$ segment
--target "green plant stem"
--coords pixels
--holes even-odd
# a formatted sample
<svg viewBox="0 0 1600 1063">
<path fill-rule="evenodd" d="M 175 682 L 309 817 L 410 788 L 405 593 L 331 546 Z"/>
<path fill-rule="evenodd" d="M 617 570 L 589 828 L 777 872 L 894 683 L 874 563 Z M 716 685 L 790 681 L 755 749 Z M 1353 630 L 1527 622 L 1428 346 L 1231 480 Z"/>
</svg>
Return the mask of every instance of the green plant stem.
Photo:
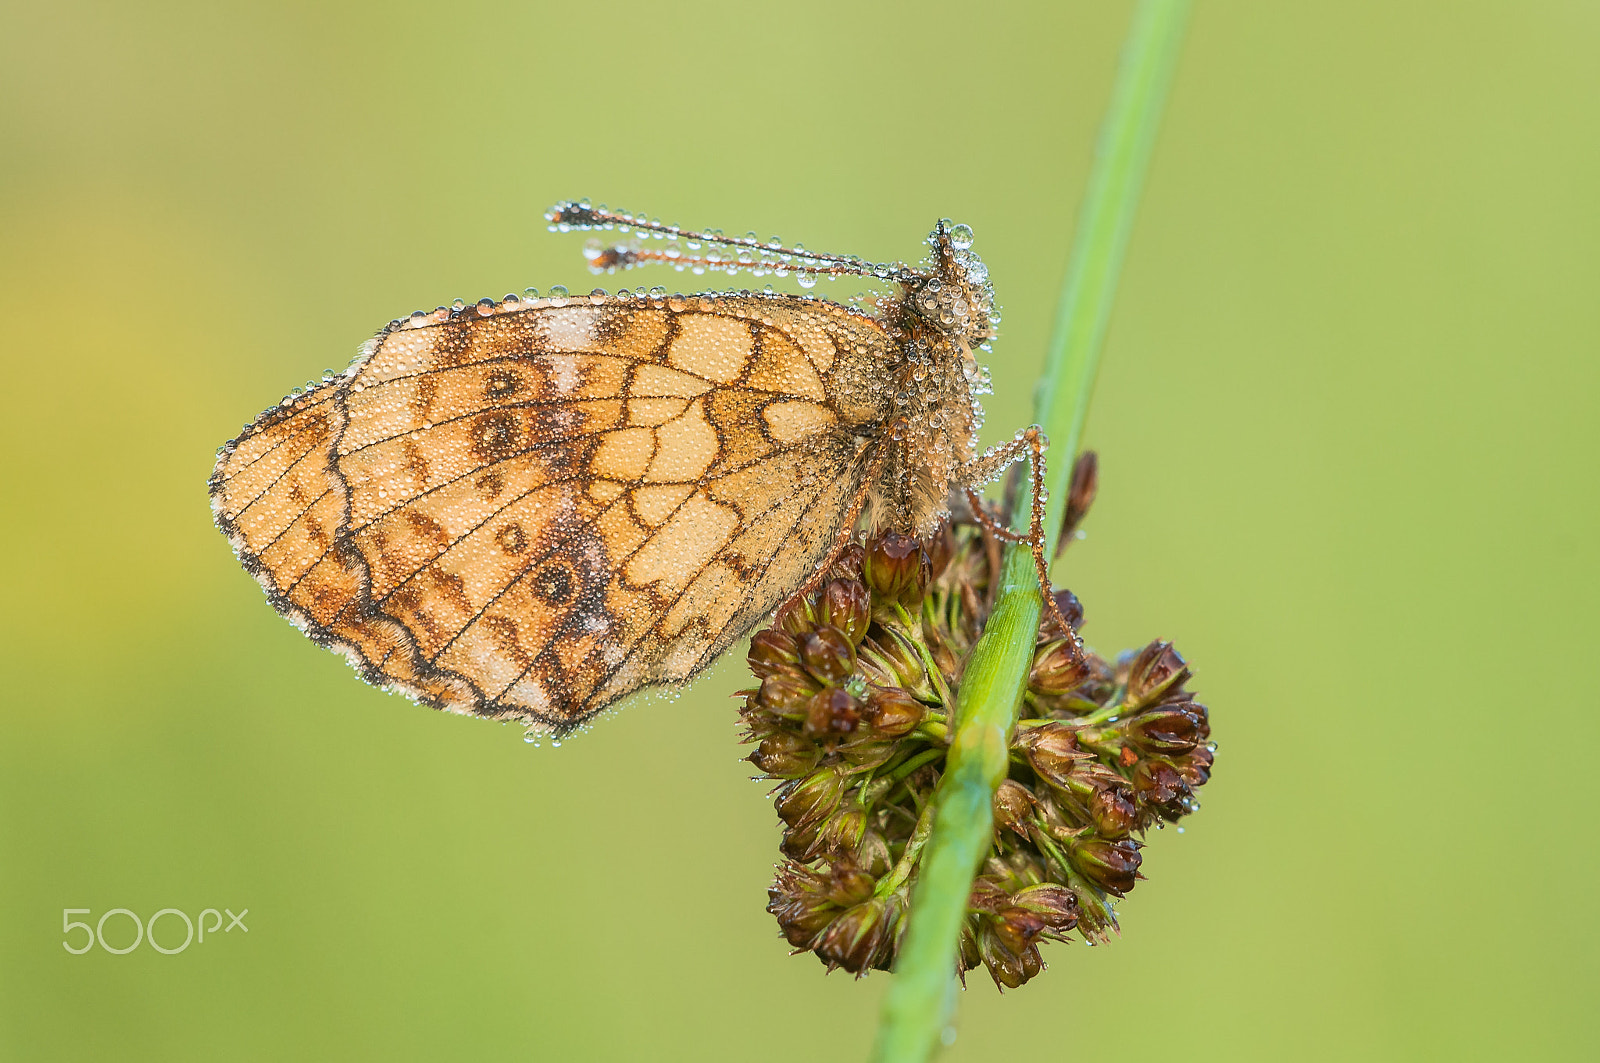
<svg viewBox="0 0 1600 1063">
<path fill-rule="evenodd" d="M 956 724 L 945 771 L 935 795 L 932 828 L 923 852 L 899 959 L 885 999 L 873 1058 L 876 1063 L 919 1063 L 930 1056 L 952 1014 L 957 947 L 973 879 L 992 842 L 992 794 L 1007 774 L 1009 745 L 1031 664 L 1043 602 L 1028 549 L 1012 546 L 1003 560 L 997 601 L 984 632 L 971 651 L 952 717 Z M 1050 557 L 1066 500 L 1065 487 L 1079 443 L 1116 282 L 1187 15 L 1188 0 L 1140 0 L 1121 60 L 1110 108 L 1102 128 L 1044 372 L 1036 394 L 1036 415 L 1053 443 L 1046 484 L 1050 494 L 1046 518 Z M 1022 498 L 1014 520 L 1026 520 L 1027 500 Z"/>
</svg>

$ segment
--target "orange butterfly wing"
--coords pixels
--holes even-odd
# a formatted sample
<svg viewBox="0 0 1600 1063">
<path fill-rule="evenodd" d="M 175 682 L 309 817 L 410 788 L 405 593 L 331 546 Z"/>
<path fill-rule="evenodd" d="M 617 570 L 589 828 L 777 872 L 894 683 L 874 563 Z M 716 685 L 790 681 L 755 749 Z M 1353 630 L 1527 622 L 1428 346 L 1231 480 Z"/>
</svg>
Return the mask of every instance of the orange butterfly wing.
<svg viewBox="0 0 1600 1063">
<path fill-rule="evenodd" d="M 382 332 L 345 376 L 269 411 L 222 452 L 211 481 L 216 519 L 275 606 L 317 641 L 344 651 L 364 677 L 438 707 L 565 732 L 641 686 L 687 680 L 803 584 L 838 541 L 862 494 L 885 417 L 878 380 L 896 351 L 879 322 L 833 303 L 783 296 L 720 295 L 656 300 L 609 298 L 515 302 L 414 317 Z"/>
</svg>

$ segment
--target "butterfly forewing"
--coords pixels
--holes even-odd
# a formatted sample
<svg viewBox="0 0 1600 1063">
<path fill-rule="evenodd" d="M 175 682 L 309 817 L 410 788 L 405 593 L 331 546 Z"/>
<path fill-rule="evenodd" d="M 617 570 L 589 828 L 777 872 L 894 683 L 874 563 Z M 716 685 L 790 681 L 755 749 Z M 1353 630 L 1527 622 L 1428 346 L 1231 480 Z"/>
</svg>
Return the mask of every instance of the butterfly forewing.
<svg viewBox="0 0 1600 1063">
<path fill-rule="evenodd" d="M 444 708 L 567 730 L 639 686 L 689 678 L 799 587 L 849 528 L 885 418 L 874 382 L 895 351 L 881 323 L 835 304 L 781 295 L 519 301 L 417 317 L 384 331 L 347 375 L 271 410 L 223 451 L 211 484 L 218 521 L 276 606 L 320 641 L 341 648 L 367 677 Z"/>
</svg>

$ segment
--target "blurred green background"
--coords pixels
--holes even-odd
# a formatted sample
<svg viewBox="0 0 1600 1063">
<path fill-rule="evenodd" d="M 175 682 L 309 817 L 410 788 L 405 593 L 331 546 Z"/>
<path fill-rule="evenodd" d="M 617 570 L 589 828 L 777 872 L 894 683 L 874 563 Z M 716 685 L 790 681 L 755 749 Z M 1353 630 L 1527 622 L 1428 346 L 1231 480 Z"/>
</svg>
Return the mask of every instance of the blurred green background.
<svg viewBox="0 0 1600 1063">
<path fill-rule="evenodd" d="M 9 1059 L 855 1059 L 866 1054 L 886 976 L 856 982 L 788 954 L 763 906 L 777 839 L 774 816 L 735 741 L 733 659 L 674 701 L 645 699 L 558 749 L 524 746 L 517 731 L 433 713 L 371 690 L 274 614 L 211 525 L 204 487 L 216 447 L 291 387 L 345 361 L 383 321 L 416 308 L 560 283 L 588 290 L 577 238 L 546 235 L 541 211 L 580 194 L 698 225 L 759 231 L 875 258 L 910 257 L 940 215 L 973 224 L 1005 309 L 987 438 L 1023 425 L 1130 3 L 936 4 L 94 4 L 62 0 L 0 8 L 0 351 L 5 369 L 0 539 L 0 1054 Z M 1600 938 L 1588 755 L 1600 734 L 1593 690 L 1600 363 L 1600 8 L 1588 3 L 1201 3 L 1197 7 L 1131 245 L 1088 430 L 1104 476 L 1088 536 L 1057 571 L 1086 601 L 1089 640 L 1103 651 L 1170 636 L 1193 662 L 1222 749 L 1188 833 L 1156 834 L 1112 948 L 1048 948 L 1048 974 L 1002 999 L 979 973 L 964 996 L 952 1059 L 1594 1059 Z M 179 953 L 67 954 L 61 910 L 249 908 L 246 926 Z"/>
</svg>

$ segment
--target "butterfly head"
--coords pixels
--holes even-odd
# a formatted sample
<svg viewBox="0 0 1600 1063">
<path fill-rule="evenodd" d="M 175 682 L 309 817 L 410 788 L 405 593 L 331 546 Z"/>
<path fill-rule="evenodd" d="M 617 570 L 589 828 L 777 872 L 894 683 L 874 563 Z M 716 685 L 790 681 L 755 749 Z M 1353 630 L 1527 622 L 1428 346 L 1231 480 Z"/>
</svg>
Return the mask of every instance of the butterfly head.
<svg viewBox="0 0 1600 1063">
<path fill-rule="evenodd" d="M 907 294 L 914 312 L 931 326 L 949 337 L 965 358 L 972 358 L 974 349 L 994 339 L 998 317 L 995 311 L 993 289 L 989 282 L 987 269 L 972 249 L 973 233 L 970 227 L 942 219 L 929 238 L 932 254 L 931 269 Z"/>
</svg>

